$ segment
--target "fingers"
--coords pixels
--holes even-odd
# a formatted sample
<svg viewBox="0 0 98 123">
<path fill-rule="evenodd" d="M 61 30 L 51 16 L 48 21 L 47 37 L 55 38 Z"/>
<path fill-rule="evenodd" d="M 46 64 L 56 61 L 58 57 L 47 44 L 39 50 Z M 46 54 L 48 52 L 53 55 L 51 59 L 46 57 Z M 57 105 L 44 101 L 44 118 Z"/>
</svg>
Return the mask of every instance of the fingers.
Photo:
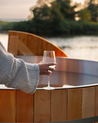
<svg viewBox="0 0 98 123">
<path fill-rule="evenodd" d="M 54 71 L 56 66 L 56 64 L 47 64 L 47 69 L 51 71 Z"/>
<path fill-rule="evenodd" d="M 40 75 L 51 75 L 52 71 L 56 70 L 55 69 L 56 63 L 42 63 L 44 64 L 39 63 L 38 66 L 39 64 L 40 71 Z"/>
<path fill-rule="evenodd" d="M 55 70 L 55 66 L 54 68 L 50 68 L 49 66 L 48 70 L 53 71 Z"/>
<path fill-rule="evenodd" d="M 47 66 L 46 70 L 45 75 L 51 75 L 52 71 L 56 70 L 55 69 L 56 63 L 49 63 L 45 65 Z"/>
<path fill-rule="evenodd" d="M 51 74 L 53 70 L 47 69 L 46 69 L 44 73 L 44 75 L 51 75 Z"/>
<path fill-rule="evenodd" d="M 52 71 L 48 70 L 45 74 L 46 75 L 51 75 Z"/>
</svg>

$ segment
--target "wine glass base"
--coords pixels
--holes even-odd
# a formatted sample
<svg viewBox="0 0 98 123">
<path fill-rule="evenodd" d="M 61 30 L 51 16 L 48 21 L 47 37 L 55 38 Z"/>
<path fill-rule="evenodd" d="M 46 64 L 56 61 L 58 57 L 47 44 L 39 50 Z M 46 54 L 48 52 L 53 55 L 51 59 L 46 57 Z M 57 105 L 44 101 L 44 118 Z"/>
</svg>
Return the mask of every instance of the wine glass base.
<svg viewBox="0 0 98 123">
<path fill-rule="evenodd" d="M 56 88 L 48 86 L 47 87 L 43 87 L 43 89 L 48 90 L 54 90 Z"/>
</svg>

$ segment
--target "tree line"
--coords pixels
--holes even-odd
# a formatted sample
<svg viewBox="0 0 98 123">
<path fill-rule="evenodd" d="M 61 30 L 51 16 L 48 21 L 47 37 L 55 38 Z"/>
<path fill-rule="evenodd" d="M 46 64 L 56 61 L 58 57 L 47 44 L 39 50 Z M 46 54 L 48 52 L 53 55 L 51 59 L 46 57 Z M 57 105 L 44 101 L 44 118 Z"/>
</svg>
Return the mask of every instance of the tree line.
<svg viewBox="0 0 98 123">
<path fill-rule="evenodd" d="M 53 0 L 49 5 L 45 4 L 39 7 L 35 7 L 32 11 L 34 16 L 33 18 L 27 21 L 23 21 L 12 24 L 13 25 L 9 24 L 3 27 L 3 30 L 8 30 L 10 29 L 19 31 L 23 31 L 39 35 L 50 36 L 65 35 L 78 35 L 85 34 L 89 35 L 94 34 L 92 35 L 96 34 L 97 36 L 98 32 L 98 4 L 96 4 L 95 5 L 94 0 L 87 0 L 86 3 L 86 7 L 78 11 L 75 11 L 75 10 L 78 6 L 78 4 L 71 5 L 71 0 Z M 77 21 L 75 20 L 76 16 L 80 19 Z"/>
</svg>

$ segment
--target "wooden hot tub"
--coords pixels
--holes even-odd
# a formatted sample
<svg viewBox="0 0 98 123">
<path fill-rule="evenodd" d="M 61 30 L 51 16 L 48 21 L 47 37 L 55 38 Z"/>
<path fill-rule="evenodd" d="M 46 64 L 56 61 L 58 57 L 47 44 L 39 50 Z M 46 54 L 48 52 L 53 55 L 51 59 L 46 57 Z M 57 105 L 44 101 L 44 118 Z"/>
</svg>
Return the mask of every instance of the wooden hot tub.
<svg viewBox="0 0 98 123">
<path fill-rule="evenodd" d="M 47 82 L 48 80 L 47 76 L 40 76 L 38 88 L 34 94 L 27 94 L 18 90 L 13 89 L 4 87 L 2 84 L 0 87 L 0 122 L 44 122 L 63 121 L 81 119 L 91 117 L 98 116 L 98 62 L 92 61 L 83 60 L 66 58 L 67 57 L 57 57 L 57 63 L 56 70 L 52 73 L 51 78 L 51 86 L 55 87 L 55 90 L 44 90 L 42 87 L 47 86 Z M 42 61 L 42 56 L 16 56 L 23 59 L 27 62 L 33 63 Z"/>
</svg>

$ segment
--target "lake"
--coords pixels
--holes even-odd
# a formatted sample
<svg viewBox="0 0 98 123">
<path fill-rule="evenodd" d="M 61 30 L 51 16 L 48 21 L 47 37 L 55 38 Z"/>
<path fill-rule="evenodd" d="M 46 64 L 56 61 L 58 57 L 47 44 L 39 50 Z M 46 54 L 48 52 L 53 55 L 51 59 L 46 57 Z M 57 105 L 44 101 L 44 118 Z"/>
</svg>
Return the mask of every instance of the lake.
<svg viewBox="0 0 98 123">
<path fill-rule="evenodd" d="M 89 60 L 93 60 L 97 61 L 98 59 L 98 36 L 75 36 L 71 37 L 53 37 L 51 38 L 43 37 L 48 40 L 62 49 L 68 56 L 70 58 L 82 59 Z M 0 40 L 7 50 L 8 40 L 8 34 L 0 34 Z"/>
</svg>

